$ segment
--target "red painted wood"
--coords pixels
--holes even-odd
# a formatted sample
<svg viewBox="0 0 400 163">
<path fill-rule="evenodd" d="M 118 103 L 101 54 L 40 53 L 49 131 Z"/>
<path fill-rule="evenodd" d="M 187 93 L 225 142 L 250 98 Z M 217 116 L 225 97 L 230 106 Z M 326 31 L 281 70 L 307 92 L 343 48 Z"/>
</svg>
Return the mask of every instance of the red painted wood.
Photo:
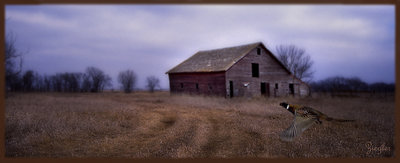
<svg viewBox="0 0 400 163">
<path fill-rule="evenodd" d="M 199 94 L 210 95 L 225 96 L 225 73 L 223 72 L 209 72 L 205 73 L 171 73 L 169 74 L 170 84 L 170 91 L 173 93 L 180 93 Z M 198 84 L 198 88 L 196 88 L 196 84 Z M 181 87 L 183 84 L 183 88 Z"/>
</svg>

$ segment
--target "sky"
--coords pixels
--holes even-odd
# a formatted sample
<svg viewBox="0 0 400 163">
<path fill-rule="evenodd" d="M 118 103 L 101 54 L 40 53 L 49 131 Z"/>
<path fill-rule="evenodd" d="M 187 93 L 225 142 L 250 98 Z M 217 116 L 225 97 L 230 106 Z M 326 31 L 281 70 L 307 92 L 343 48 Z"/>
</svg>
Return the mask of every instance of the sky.
<svg viewBox="0 0 400 163">
<path fill-rule="evenodd" d="M 99 68 L 112 77 L 114 90 L 119 88 L 117 77 L 119 72 L 130 68 L 138 75 L 137 88 L 145 89 L 146 77 L 153 75 L 159 78 L 161 88 L 169 89 L 168 76 L 166 72 L 198 51 L 228 47 L 257 42 L 261 42 L 274 53 L 277 45 L 286 45 L 291 44 L 304 49 L 314 62 L 313 68 L 315 81 L 338 75 L 346 77 L 352 77 L 356 76 L 369 83 L 376 82 L 395 82 L 395 9 L 394 5 L 7 5 L 5 9 L 5 27 L 7 33 L 12 33 L 16 38 L 16 45 L 18 50 L 23 53 L 24 70 L 32 69 L 42 74 L 52 75 L 58 72 L 84 72 L 89 65 Z"/>
</svg>

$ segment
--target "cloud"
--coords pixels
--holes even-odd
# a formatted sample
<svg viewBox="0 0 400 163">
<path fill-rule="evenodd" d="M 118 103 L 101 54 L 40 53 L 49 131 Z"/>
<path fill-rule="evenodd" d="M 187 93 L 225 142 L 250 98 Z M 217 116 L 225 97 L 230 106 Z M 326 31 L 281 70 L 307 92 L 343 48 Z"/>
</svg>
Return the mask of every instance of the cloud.
<svg viewBox="0 0 400 163">
<path fill-rule="evenodd" d="M 18 21 L 25 22 L 25 23 L 47 28 L 55 28 L 65 30 L 70 29 L 76 27 L 76 26 L 77 25 L 72 22 L 67 22 L 47 14 L 39 12 L 40 13 L 30 13 L 15 11 L 12 10 L 8 12 L 7 13 L 6 17 L 10 16 L 11 18 L 12 16 L 13 21 Z"/>
<path fill-rule="evenodd" d="M 160 76 L 162 88 L 169 88 L 168 79 L 164 73 L 199 50 L 212 49 L 261 41 L 274 51 L 275 46 L 281 44 L 294 44 L 305 49 L 314 60 L 316 72 L 315 79 L 321 79 L 330 75 L 345 74 L 351 71 L 362 78 L 370 82 L 378 80 L 389 81 L 394 81 L 394 26 L 394 6 L 387 5 L 377 6 L 305 5 L 126 5 L 58 5 L 12 6 L 6 5 L 6 30 L 11 30 L 18 35 L 17 43 L 22 49 L 26 48 L 30 50 L 25 59 L 25 66 L 47 74 L 66 71 L 83 71 L 88 66 L 97 66 L 113 77 L 114 81 L 114 87 L 117 88 L 116 76 L 119 71 L 129 68 L 135 70 L 139 77 L 138 87 L 144 88 L 146 76 L 153 75 Z M 369 72 L 364 72 L 372 63 L 381 69 L 368 69 Z"/>
</svg>

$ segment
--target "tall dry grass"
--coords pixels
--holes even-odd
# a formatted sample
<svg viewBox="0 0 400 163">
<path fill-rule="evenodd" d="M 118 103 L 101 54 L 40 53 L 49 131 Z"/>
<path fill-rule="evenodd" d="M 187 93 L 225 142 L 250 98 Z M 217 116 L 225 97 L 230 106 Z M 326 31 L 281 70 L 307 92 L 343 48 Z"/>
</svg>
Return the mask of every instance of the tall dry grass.
<svg viewBox="0 0 400 163">
<path fill-rule="evenodd" d="M 43 93 L 21 94 L 14 94 L 6 99 L 6 157 L 112 157 L 145 158 L 214 158 L 261 157 L 265 158 L 290 157 L 392 157 L 394 153 L 394 98 L 329 98 L 325 97 L 299 98 L 240 98 L 228 99 L 217 97 L 210 97 L 183 95 L 171 95 L 167 92 L 158 92 L 153 94 L 144 92 L 138 92 L 131 94 L 116 93 L 82 94 Z M 339 123 L 325 122 L 321 125 L 316 125 L 310 128 L 293 142 L 281 142 L 278 135 L 291 124 L 293 116 L 278 104 L 283 101 L 310 106 L 336 118 L 356 119 L 351 123 Z"/>
</svg>

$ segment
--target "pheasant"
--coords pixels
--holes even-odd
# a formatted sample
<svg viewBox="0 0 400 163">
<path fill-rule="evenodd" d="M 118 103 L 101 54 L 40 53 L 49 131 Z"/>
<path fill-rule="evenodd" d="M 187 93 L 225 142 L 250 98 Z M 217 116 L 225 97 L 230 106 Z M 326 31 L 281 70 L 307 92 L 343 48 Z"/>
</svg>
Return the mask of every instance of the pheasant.
<svg viewBox="0 0 400 163">
<path fill-rule="evenodd" d="M 321 120 L 331 121 L 338 122 L 350 122 L 355 120 L 351 120 L 339 119 L 329 117 L 321 112 L 310 107 L 304 106 L 294 105 L 290 105 L 285 102 L 283 102 L 279 104 L 286 109 L 294 115 L 294 120 L 292 124 L 284 131 L 280 134 L 280 139 L 286 141 L 292 141 L 295 137 L 300 135 L 303 132 L 314 124 L 321 124 L 322 122 Z"/>
</svg>

